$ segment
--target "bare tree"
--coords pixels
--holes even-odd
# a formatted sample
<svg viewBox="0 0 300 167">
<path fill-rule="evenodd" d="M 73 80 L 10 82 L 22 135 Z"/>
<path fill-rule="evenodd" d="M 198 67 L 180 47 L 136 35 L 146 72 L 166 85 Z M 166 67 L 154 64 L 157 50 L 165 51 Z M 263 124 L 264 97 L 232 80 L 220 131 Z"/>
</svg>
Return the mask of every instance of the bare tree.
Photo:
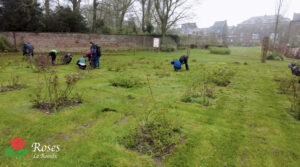
<svg viewBox="0 0 300 167">
<path fill-rule="evenodd" d="M 278 38 L 278 29 L 280 20 L 281 12 L 284 1 L 285 0 L 278 0 L 277 3 L 276 10 L 276 14 L 275 12 L 276 16 L 275 26 L 274 33 L 273 46 L 272 50 L 273 48 L 273 52 L 276 47 L 276 42 Z"/>
<path fill-rule="evenodd" d="M 97 0 L 93 0 L 93 17 L 92 28 L 92 32 L 95 32 L 96 30 L 96 23 L 97 17 L 96 19 L 97 15 L 97 8 L 98 4 Z"/>
<path fill-rule="evenodd" d="M 131 6 L 132 6 L 135 1 L 136 0 L 114 0 L 114 3 L 113 3 L 115 11 L 116 11 L 116 16 L 115 14 L 117 21 L 118 19 L 118 27 L 121 29 L 123 27 L 123 23 L 124 21 L 125 15 L 128 11 Z"/>
<path fill-rule="evenodd" d="M 153 0 L 139 0 L 140 4 L 141 4 L 142 14 L 142 22 L 141 27 L 143 32 L 145 33 L 147 30 L 146 31 L 146 26 L 152 25 L 151 24 L 152 16 L 153 16 L 152 12 L 153 4 Z"/>
<path fill-rule="evenodd" d="M 79 13 L 80 8 L 81 0 L 68 0 L 72 3 L 73 9 L 73 11 L 78 11 Z"/>
<path fill-rule="evenodd" d="M 50 11 L 50 1 L 52 0 L 45 0 L 44 4 L 45 8 L 45 13 L 46 19 L 49 15 Z"/>
<path fill-rule="evenodd" d="M 185 17 L 185 11 L 188 9 L 183 7 L 183 5 L 188 1 L 186 0 L 154 0 L 154 4 L 156 11 L 156 15 L 155 19 L 160 29 L 162 36 L 164 37 L 169 29 L 173 26 L 179 21 Z"/>
</svg>

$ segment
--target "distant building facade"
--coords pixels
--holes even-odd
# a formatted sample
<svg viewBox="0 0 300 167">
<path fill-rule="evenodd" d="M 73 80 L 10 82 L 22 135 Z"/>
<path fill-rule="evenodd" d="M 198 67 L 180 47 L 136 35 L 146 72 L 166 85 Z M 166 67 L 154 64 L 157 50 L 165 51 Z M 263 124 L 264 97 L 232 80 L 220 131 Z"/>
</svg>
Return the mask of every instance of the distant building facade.
<svg viewBox="0 0 300 167">
<path fill-rule="evenodd" d="M 292 21 L 290 22 L 288 35 L 289 41 L 290 46 L 295 47 L 300 46 L 300 13 L 295 13 Z"/>
<path fill-rule="evenodd" d="M 271 40 L 275 38 L 275 33 L 274 35 L 276 21 L 276 17 L 274 15 L 272 16 L 267 16 L 253 17 L 237 25 L 237 26 L 231 35 L 233 36 L 232 44 L 234 45 L 249 46 L 255 46 L 260 45 L 262 39 L 266 36 L 270 37 Z M 290 22 L 290 19 L 280 16 L 279 18 L 278 31 L 278 40 L 282 43 L 288 43 L 288 34 Z"/>
<path fill-rule="evenodd" d="M 197 36 L 196 38 L 201 38 L 201 43 L 213 45 L 214 44 L 220 45 L 221 44 L 227 44 L 239 46 L 257 46 L 261 44 L 262 39 L 266 36 L 270 37 L 272 41 L 275 37 L 275 33 L 276 16 L 272 15 L 268 16 L 266 15 L 264 16 L 253 17 L 241 23 L 236 26 L 228 26 L 226 21 L 218 21 L 214 23 L 214 25 L 208 28 L 198 28 L 196 23 L 191 23 L 183 24 L 179 32 L 186 35 Z M 279 17 L 278 32 L 277 37 L 280 44 L 288 44 L 292 47 L 300 47 L 300 13 L 295 13 L 292 21 L 291 19 L 281 16 Z"/>
</svg>

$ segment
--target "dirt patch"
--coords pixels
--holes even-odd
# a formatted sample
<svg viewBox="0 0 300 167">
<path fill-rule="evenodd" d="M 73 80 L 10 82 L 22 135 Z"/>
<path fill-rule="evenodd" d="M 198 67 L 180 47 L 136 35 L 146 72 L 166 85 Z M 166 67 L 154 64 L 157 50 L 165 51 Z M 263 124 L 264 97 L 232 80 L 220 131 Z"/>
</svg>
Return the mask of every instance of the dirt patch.
<svg viewBox="0 0 300 167">
<path fill-rule="evenodd" d="M 33 108 L 38 109 L 47 114 L 50 114 L 53 109 L 59 110 L 60 109 L 68 108 L 69 107 L 73 107 L 78 105 L 82 103 L 82 101 L 81 99 L 77 99 L 73 98 L 71 99 L 63 99 L 58 102 L 60 103 L 54 104 L 56 103 L 45 102 L 35 103 L 35 106 L 34 104 Z"/>
<path fill-rule="evenodd" d="M 246 62 L 244 62 L 244 65 L 248 65 L 248 63 Z"/>
<path fill-rule="evenodd" d="M 100 111 L 104 112 L 117 112 L 117 110 L 109 108 L 105 108 Z"/>
<path fill-rule="evenodd" d="M 7 128 L 3 130 L 2 133 L 4 135 L 9 135 L 11 133 L 11 129 L 9 128 Z"/>
<path fill-rule="evenodd" d="M 280 155 L 281 153 L 281 151 L 275 148 L 273 148 L 272 151 L 274 154 L 275 155 Z"/>
<path fill-rule="evenodd" d="M 127 123 L 128 121 L 127 117 L 124 117 L 120 119 L 113 123 L 116 125 L 118 125 L 123 123 Z"/>
<path fill-rule="evenodd" d="M 26 85 L 18 84 L 19 85 L 14 85 L 0 86 L 0 93 L 6 92 L 10 91 L 24 89 L 28 87 Z"/>
<path fill-rule="evenodd" d="M 156 164 L 157 167 L 159 167 L 163 166 L 163 164 L 162 157 L 156 157 L 153 159 L 155 164 Z"/>
<path fill-rule="evenodd" d="M 233 64 L 240 65 L 242 63 L 238 62 L 234 62 Z"/>
<path fill-rule="evenodd" d="M 47 139 L 48 142 L 50 142 L 56 139 L 60 139 L 69 140 L 70 138 L 70 136 L 66 134 L 62 133 L 57 133 L 59 134 L 56 134 L 53 136 Z"/>
<path fill-rule="evenodd" d="M 82 133 L 85 128 L 89 127 L 94 125 L 96 121 L 94 119 L 93 121 L 89 121 L 83 124 L 76 127 L 75 128 L 75 133 L 78 134 Z"/>
</svg>

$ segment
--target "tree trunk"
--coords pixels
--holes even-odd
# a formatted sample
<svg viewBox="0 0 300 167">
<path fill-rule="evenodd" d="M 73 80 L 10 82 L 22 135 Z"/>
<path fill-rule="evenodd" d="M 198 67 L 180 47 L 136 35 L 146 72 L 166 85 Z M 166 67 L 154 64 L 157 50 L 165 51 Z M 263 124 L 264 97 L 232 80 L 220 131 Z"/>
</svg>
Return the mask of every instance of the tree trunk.
<svg viewBox="0 0 300 167">
<path fill-rule="evenodd" d="M 96 29 L 96 23 L 97 17 L 96 19 L 97 14 L 96 16 L 97 12 L 97 0 L 93 0 L 93 19 L 92 28 L 92 32 L 95 33 Z"/>
<path fill-rule="evenodd" d="M 50 0 L 45 0 L 45 5 L 44 3 L 45 7 L 45 17 L 47 18 L 49 16 L 50 10 Z"/>
</svg>

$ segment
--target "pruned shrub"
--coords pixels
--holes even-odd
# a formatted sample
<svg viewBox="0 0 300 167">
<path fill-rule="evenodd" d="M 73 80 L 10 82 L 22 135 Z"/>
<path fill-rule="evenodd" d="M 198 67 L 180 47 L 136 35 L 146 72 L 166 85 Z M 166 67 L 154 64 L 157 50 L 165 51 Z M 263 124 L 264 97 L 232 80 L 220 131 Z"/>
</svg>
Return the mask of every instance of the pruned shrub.
<svg viewBox="0 0 300 167">
<path fill-rule="evenodd" d="M 274 60 L 283 61 L 284 60 L 284 56 L 281 54 L 277 52 L 268 52 L 266 59 L 269 60 Z"/>
<path fill-rule="evenodd" d="M 130 149 L 135 150 L 139 152 L 150 155 L 154 157 L 157 157 L 165 155 L 169 153 L 174 149 L 176 145 L 180 143 L 181 135 L 181 125 L 176 121 L 166 116 L 165 111 L 159 111 L 161 112 L 152 113 L 146 118 L 140 122 L 133 128 L 131 129 L 129 133 L 121 138 L 120 142 Z"/>
<path fill-rule="evenodd" d="M 48 76 L 45 76 L 44 81 L 44 83 L 39 86 L 35 95 L 33 97 L 31 94 L 31 101 L 33 104 L 33 108 L 36 108 L 47 112 L 48 113 L 54 110 L 60 109 L 66 107 L 79 104 L 82 103 L 82 97 L 77 92 L 76 95 L 73 91 L 76 84 L 80 78 L 81 77 L 77 74 L 73 74 L 67 75 L 65 76 L 65 80 L 66 86 L 64 86 L 60 85 L 58 80 L 59 80 L 58 76 L 54 74 L 52 74 Z"/>
<path fill-rule="evenodd" d="M 182 95 L 181 101 L 187 103 L 196 103 L 201 104 L 205 106 L 209 106 L 212 105 L 216 96 L 215 95 L 214 87 L 213 87 L 206 82 L 204 82 L 203 85 L 195 85 L 188 89 L 187 90 L 183 96 Z M 200 88 L 201 87 L 203 88 Z"/>
<path fill-rule="evenodd" d="M 19 75 L 15 75 L 11 74 L 11 77 L 8 83 L 6 84 L 1 84 L 0 87 L 0 92 L 5 92 L 9 91 L 22 89 L 28 87 L 24 84 L 21 84 L 19 78 L 20 78 Z"/>
<path fill-rule="evenodd" d="M 34 62 L 34 66 L 33 68 L 34 72 L 45 72 L 50 70 L 51 66 L 52 65 L 50 60 L 49 60 L 48 56 L 44 55 L 39 55 L 35 57 Z"/>
<path fill-rule="evenodd" d="M 213 54 L 229 55 L 230 55 L 231 52 L 229 48 L 219 47 L 209 47 L 210 53 Z"/>
<path fill-rule="evenodd" d="M 277 82 L 279 82 L 278 93 L 283 94 L 289 94 L 291 92 L 291 88 L 293 83 L 293 78 L 281 77 L 280 77 L 276 75 L 275 77 L 274 75 L 274 80 Z"/>
<path fill-rule="evenodd" d="M 6 37 L 2 35 L 0 35 L 0 51 L 2 52 L 6 52 L 15 51 L 15 49 L 14 49 L 12 44 L 8 41 Z"/>
<path fill-rule="evenodd" d="M 210 72 L 208 76 L 208 80 L 214 83 L 219 86 L 225 86 L 229 85 L 231 81 L 230 81 L 232 77 L 233 77 L 235 73 L 231 68 L 224 66 L 215 66 L 211 72 Z"/>
<path fill-rule="evenodd" d="M 110 82 L 112 86 L 117 87 L 129 88 L 138 87 L 142 85 L 143 84 L 139 79 L 131 77 L 126 77 L 120 76 L 118 77 L 117 77 L 113 79 L 109 80 L 109 82 Z"/>
</svg>

